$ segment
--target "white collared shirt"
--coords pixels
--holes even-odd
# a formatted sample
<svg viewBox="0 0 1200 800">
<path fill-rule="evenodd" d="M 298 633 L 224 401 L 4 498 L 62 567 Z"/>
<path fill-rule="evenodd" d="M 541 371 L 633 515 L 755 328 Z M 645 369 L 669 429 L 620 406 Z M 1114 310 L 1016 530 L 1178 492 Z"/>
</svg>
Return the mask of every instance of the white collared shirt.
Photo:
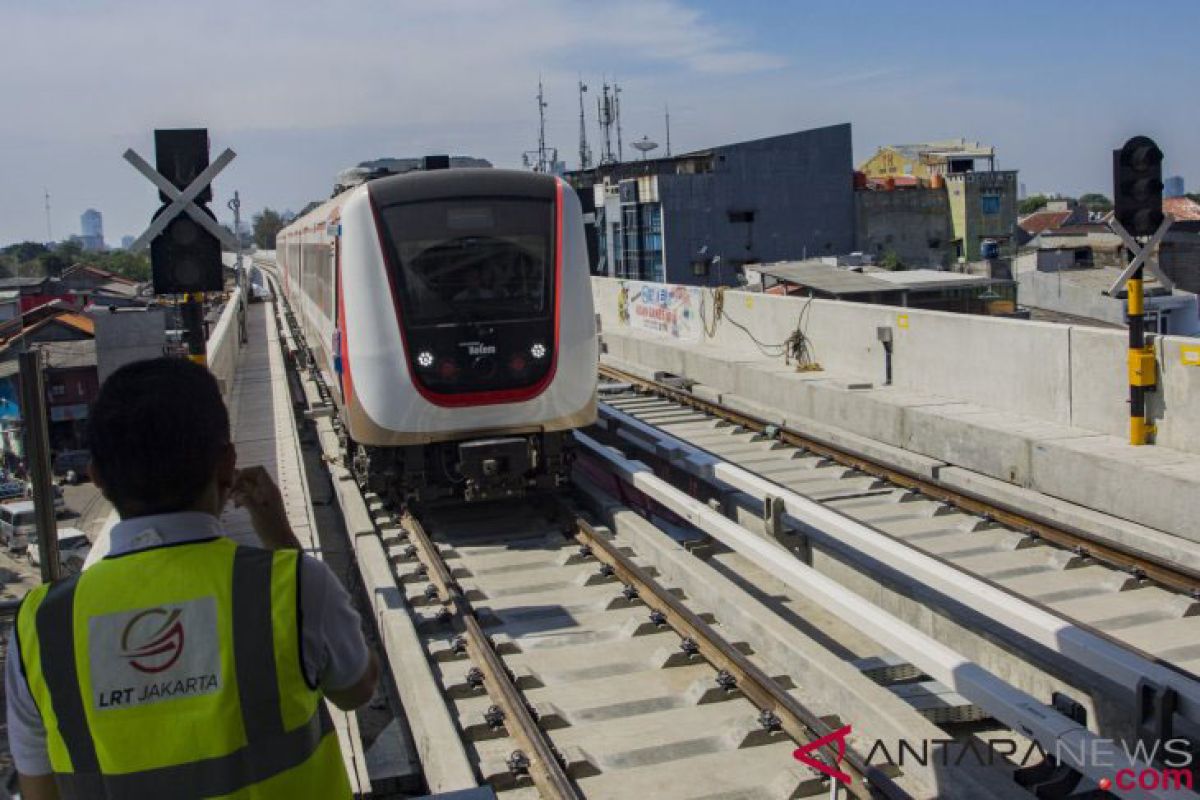
<svg viewBox="0 0 1200 800">
<path fill-rule="evenodd" d="M 306 677 L 324 690 L 333 691 L 348 688 L 359 681 L 368 667 L 369 654 L 362 632 L 360 619 L 345 588 L 325 563 L 303 554 L 299 571 L 302 658 Z M 5 674 L 8 733 L 10 748 L 17 770 L 25 775 L 43 775 L 51 772 L 44 726 L 23 674 L 15 629 L 10 637 Z M 227 535 L 218 519 L 202 512 L 181 512 L 132 518 L 115 524 L 110 533 L 110 557 L 153 548 L 203 540 Z"/>
</svg>

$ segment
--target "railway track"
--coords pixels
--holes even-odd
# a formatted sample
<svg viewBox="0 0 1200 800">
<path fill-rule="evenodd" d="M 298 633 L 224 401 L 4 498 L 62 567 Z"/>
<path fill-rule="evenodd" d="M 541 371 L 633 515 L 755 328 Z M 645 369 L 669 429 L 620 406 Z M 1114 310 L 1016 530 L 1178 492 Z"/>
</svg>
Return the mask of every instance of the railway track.
<svg viewBox="0 0 1200 800">
<path fill-rule="evenodd" d="M 607 404 L 676 438 L 754 473 L 959 569 L 1033 601 L 1074 622 L 1080 623 L 1194 677 L 1200 673 L 1200 575 L 1148 555 L 1126 551 L 1087 536 L 1085 532 L 1068 530 L 812 440 L 795 431 L 772 430 L 768 424 L 695 397 L 679 389 L 603 367 L 605 375 L 636 389 L 607 398 Z"/>
<path fill-rule="evenodd" d="M 580 517 L 511 506 L 498 516 L 495 508 L 466 508 L 400 518 L 401 535 L 386 544 L 409 602 L 422 613 L 425 646 L 483 780 L 502 796 L 560 798 L 749 796 L 782 797 L 828 794 L 828 778 L 792 759 L 793 749 L 836 730 L 788 693 L 789 681 L 771 677 L 743 643 L 731 641 L 718 621 L 691 610 L 684 591 L 658 583 L 654 569 L 639 565 L 627 542 Z M 881 769 L 867 766 L 853 751 L 840 764 L 853 779 L 848 789 L 854 797 L 908 797 Z M 826 747 L 825 762 L 838 763 L 840 754 Z"/>
<path fill-rule="evenodd" d="M 628 797 L 731 798 L 845 795 L 860 797 L 1028 797 L 1016 781 L 1011 762 L 939 769 L 935 759 L 900 769 L 866 758 L 872 742 L 932 742 L 943 751 L 980 746 L 1008 731 L 955 692 L 872 640 L 868 630 L 824 612 L 766 565 L 695 530 L 659 525 L 627 510 L 583 475 L 572 497 L 542 502 L 405 511 L 358 489 L 341 459 L 327 391 L 299 357 L 309 419 L 315 423 L 400 703 L 413 732 L 431 792 L 489 785 L 500 797 Z M 845 785 L 794 758 L 793 751 L 822 739 L 811 753 L 849 775 Z M 842 722 L 855 720 L 844 754 L 837 749 Z M 1061 735 L 1075 738 L 1082 729 L 1068 721 Z M 304 349 L 285 311 L 280 321 Z"/>
</svg>

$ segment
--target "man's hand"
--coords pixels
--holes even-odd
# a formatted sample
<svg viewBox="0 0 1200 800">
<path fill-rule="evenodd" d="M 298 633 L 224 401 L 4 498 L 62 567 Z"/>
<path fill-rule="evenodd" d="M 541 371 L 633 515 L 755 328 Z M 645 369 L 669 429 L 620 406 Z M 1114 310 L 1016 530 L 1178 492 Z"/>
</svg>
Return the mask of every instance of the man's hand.
<svg viewBox="0 0 1200 800">
<path fill-rule="evenodd" d="M 254 529 L 264 547 L 268 549 L 300 549 L 300 545 L 290 526 L 279 489 L 262 466 L 253 466 L 238 471 L 231 492 L 231 498 L 236 506 L 246 508 L 249 512 Z"/>
</svg>

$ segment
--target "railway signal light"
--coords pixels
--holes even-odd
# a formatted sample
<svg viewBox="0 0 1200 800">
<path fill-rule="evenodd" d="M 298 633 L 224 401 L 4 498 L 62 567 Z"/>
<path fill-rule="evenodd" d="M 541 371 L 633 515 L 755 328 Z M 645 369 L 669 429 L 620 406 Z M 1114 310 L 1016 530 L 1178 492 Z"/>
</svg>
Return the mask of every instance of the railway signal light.
<svg viewBox="0 0 1200 800">
<path fill-rule="evenodd" d="M 1163 221 L 1162 198 L 1163 189 L 1162 172 L 1163 153 L 1153 140 L 1145 136 L 1135 136 L 1127 141 L 1121 149 L 1114 151 L 1114 217 L 1132 236 L 1149 236 L 1154 234 Z"/>
<path fill-rule="evenodd" d="M 151 242 L 151 258 L 153 285 L 156 294 L 180 294 L 223 290 L 223 270 L 220 241 L 210 230 L 187 214 L 177 214 Z M 209 166 L 209 145 L 207 129 L 155 130 L 156 168 L 158 173 L 180 191 L 186 190 Z M 206 181 L 203 188 L 192 200 L 210 219 L 216 219 L 206 205 L 212 198 L 211 188 Z M 154 216 L 162 215 L 170 206 L 171 198 L 159 191 L 164 204 Z"/>
</svg>

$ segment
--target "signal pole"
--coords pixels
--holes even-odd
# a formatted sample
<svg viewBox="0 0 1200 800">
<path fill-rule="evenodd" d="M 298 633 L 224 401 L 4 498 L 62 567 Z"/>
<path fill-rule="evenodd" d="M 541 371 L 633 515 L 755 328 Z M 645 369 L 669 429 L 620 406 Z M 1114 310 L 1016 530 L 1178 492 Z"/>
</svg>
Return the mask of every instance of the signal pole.
<svg viewBox="0 0 1200 800">
<path fill-rule="evenodd" d="M 1173 220 L 1162 211 L 1162 152 L 1150 137 L 1139 136 L 1129 139 L 1121 149 L 1113 151 L 1114 179 L 1114 210 L 1112 228 L 1122 239 L 1129 256 L 1130 262 L 1109 293 L 1114 295 L 1124 283 L 1127 291 L 1127 315 L 1129 336 L 1127 366 L 1130 389 L 1130 444 L 1137 446 L 1146 445 L 1156 430 L 1147 418 L 1146 395 L 1156 389 L 1156 360 L 1153 345 L 1147 345 L 1145 340 L 1144 267 L 1149 266 L 1161 283 L 1168 288 L 1172 287 L 1170 280 L 1159 270 L 1152 254 Z"/>
</svg>

